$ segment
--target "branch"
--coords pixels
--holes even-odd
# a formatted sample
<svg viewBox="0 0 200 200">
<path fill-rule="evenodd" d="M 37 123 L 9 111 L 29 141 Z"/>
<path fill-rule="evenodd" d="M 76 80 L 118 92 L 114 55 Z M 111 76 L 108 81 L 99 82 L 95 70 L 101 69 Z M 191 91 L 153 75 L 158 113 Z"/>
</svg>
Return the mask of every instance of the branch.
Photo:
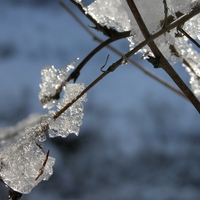
<svg viewBox="0 0 200 200">
<path fill-rule="evenodd" d="M 132 59 L 129 59 L 129 62 L 136 67 L 152 78 L 168 88 L 176 93 L 182 97 L 188 100 L 184 94 L 178 89 L 153 73 L 149 70 L 140 65 L 140 64 Z M 86 26 L 85 25 L 67 6 L 67 5 L 62 2 L 60 2 L 60 5 L 73 17 L 76 21 L 88 34 L 92 36 L 93 39 L 100 43 L 103 43 L 102 39 L 101 39 L 98 37 Z M 123 56 L 123 53 L 119 51 L 115 48 L 110 45 L 105 46 L 110 49 L 112 51 L 116 53 L 117 55 L 122 56 Z M 78 69 L 75 69 L 70 76 L 69 78 L 68 76 L 68 80 L 74 79 L 79 74 L 75 75 L 72 75 L 78 73 Z M 81 65 L 81 62 L 78 67 L 77 65 L 77 68 L 83 64 L 83 63 L 85 64 L 83 60 Z M 170 22 L 170 23 L 173 22 L 173 20 Z M 183 14 L 179 16 L 179 17 L 183 15 Z M 168 24 L 166 25 L 169 25 L 169 22 Z"/>
<path fill-rule="evenodd" d="M 197 98 L 196 97 L 187 86 L 179 76 L 166 59 L 158 48 L 153 40 L 149 42 L 148 45 L 151 49 L 158 63 L 157 64 L 163 68 L 177 85 L 183 92 L 188 98 L 200 114 L 200 104 Z M 140 28 L 140 29 L 146 40 L 150 38 L 151 36 L 140 14 L 133 0 L 126 0 L 133 15 Z M 187 16 L 186 14 L 184 17 Z"/>
<path fill-rule="evenodd" d="M 153 35 L 148 34 L 150 35 L 149 36 L 146 40 L 142 42 L 133 49 L 127 53 L 114 63 L 110 66 L 109 66 L 107 70 L 103 73 L 96 79 L 86 88 L 74 99 L 55 114 L 53 118 L 55 119 L 57 118 L 64 112 L 74 103 L 80 98 L 96 84 L 103 78 L 111 72 L 112 72 L 121 65 L 123 64 L 125 58 L 126 60 L 146 45 L 150 43 L 155 39 L 164 33 L 174 28 L 180 24 L 184 23 L 192 17 L 199 13 L 200 12 L 198 9 L 194 9 L 187 15 L 185 15 L 181 17 L 172 23 L 168 26 L 159 31 Z M 197 99 L 194 95 L 189 89 L 167 61 L 166 60 L 165 58 L 162 58 L 162 54 L 158 56 L 161 56 L 159 62 L 166 68 L 164 68 L 170 75 L 177 85 L 182 87 L 184 93 L 193 104 L 200 113 L 200 105 Z M 166 69 L 169 65 L 170 69 Z M 131 0 L 127 0 L 128 3 Z M 48 126 L 46 128 L 48 131 Z M 170 72 L 171 73 L 173 74 L 171 76 Z M 144 27 L 144 31 L 145 33 L 145 29 Z M 160 52 L 155 52 L 158 53 Z"/>
<path fill-rule="evenodd" d="M 130 31 L 126 32 L 121 33 L 123 34 L 119 34 L 116 36 L 114 36 L 101 43 L 87 55 L 84 59 L 76 68 L 70 75 L 67 80 L 67 82 L 73 79 L 74 81 L 75 83 L 77 79 L 80 74 L 81 69 L 82 69 L 89 60 L 97 53 L 102 49 L 107 46 L 111 43 L 120 39 L 125 38 L 129 36 L 130 36 Z"/>
<path fill-rule="evenodd" d="M 53 117 L 54 121 L 56 119 L 63 113 L 73 104 L 79 99 L 87 92 L 102 79 L 109 73 L 110 73 L 110 71 L 106 71 L 104 72 L 89 85 L 75 98 L 69 103 L 65 105 L 62 109 L 57 112 Z M 49 128 L 48 126 L 47 128 Z"/>
</svg>

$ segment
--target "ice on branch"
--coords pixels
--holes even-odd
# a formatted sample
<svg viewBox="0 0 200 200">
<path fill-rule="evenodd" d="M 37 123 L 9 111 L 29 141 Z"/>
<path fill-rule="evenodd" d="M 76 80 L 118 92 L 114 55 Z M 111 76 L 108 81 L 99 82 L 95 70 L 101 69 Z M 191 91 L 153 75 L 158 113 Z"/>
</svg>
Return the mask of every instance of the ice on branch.
<svg viewBox="0 0 200 200">
<path fill-rule="evenodd" d="M 194 45 L 187 37 L 178 30 L 178 28 L 175 28 L 167 32 L 156 39 L 155 38 L 155 42 L 164 55 L 169 61 L 173 63 L 181 61 L 186 68 L 190 75 L 190 80 L 191 86 L 194 92 L 199 99 L 200 97 L 200 87 L 199 83 L 200 75 L 200 54 L 195 50 Z M 130 48 L 133 48 L 144 40 L 143 34 L 141 32 L 139 27 L 136 22 L 126 1 L 124 0 L 97 0 L 92 3 L 89 6 L 85 7 L 85 11 L 89 14 L 99 23 L 115 29 L 119 31 L 124 31 L 131 30 L 131 35 L 128 39 L 130 42 Z M 139 12 L 150 33 L 153 34 L 157 32 L 167 26 L 178 18 L 189 13 L 193 10 L 197 10 L 200 11 L 200 4 L 199 0 L 166 0 L 166 5 L 163 0 L 134 0 L 134 1 Z M 183 24 L 181 28 L 195 40 L 200 40 L 200 13 Z M 147 45 L 139 51 L 145 55 L 148 55 L 148 51 L 152 57 L 153 56 L 150 49 Z M 167 8 L 167 16 L 165 16 L 166 12 Z"/>
<path fill-rule="evenodd" d="M 86 101 L 86 95 L 84 95 L 74 103 L 63 113 L 56 119 L 51 121 L 49 125 L 50 130 L 49 131 L 49 136 L 52 137 L 60 136 L 62 137 L 66 137 L 71 133 L 78 135 L 80 125 L 82 124 L 83 112 L 84 107 L 83 106 L 82 101 Z M 84 88 L 84 84 L 67 84 L 64 89 L 64 94 L 63 99 L 60 100 L 57 105 L 57 109 L 59 110 L 76 98 L 78 94 L 82 92 Z"/>
<path fill-rule="evenodd" d="M 43 121 L 48 118 L 48 122 L 47 123 L 49 127 L 49 131 L 48 132 L 50 137 L 57 137 L 55 136 L 67 137 L 71 133 L 78 135 L 79 131 L 79 128 L 82 123 L 83 113 L 83 106 L 82 101 L 86 101 L 86 93 L 74 103 L 70 107 L 63 111 L 61 115 L 55 119 L 54 118 L 56 111 L 60 111 L 80 94 L 84 89 L 84 84 L 76 83 L 78 84 L 68 83 L 66 82 L 67 76 L 70 69 L 74 67 L 75 63 L 74 61 L 72 64 L 63 69 L 58 70 L 53 67 L 49 67 L 42 70 L 42 78 L 41 91 L 39 97 L 44 108 L 45 107 L 50 108 L 57 103 L 56 108 L 58 110 L 50 110 L 48 114 L 43 117 Z M 49 97 L 55 96 L 55 94 L 60 94 L 61 90 L 64 90 L 64 95 L 60 100 L 56 100 Z M 56 91 L 59 87 L 60 91 Z"/>
<path fill-rule="evenodd" d="M 75 67 L 76 61 L 79 59 L 77 59 L 69 65 L 64 68 L 60 70 L 54 68 L 54 66 L 48 66 L 43 68 L 41 72 L 41 76 L 42 82 L 40 85 L 40 89 L 39 98 L 44 109 L 45 108 L 52 108 L 56 103 L 57 99 L 59 99 L 59 93 L 62 88 L 65 84 L 67 76 L 69 71 Z"/>
<path fill-rule="evenodd" d="M 129 39 L 132 45 L 133 46 L 138 44 L 144 40 L 144 38 L 130 10 L 126 1 L 124 0 L 96 0 L 85 8 L 86 12 L 92 16 L 97 22 L 103 25 L 110 27 L 115 28 L 119 31 L 125 31 L 132 30 L 132 37 Z M 150 1 L 142 0 L 134 0 L 135 3 L 149 31 L 152 35 L 154 33 L 163 27 L 165 18 L 165 7 L 162 0 L 148 0 Z M 177 18 L 177 11 L 183 14 L 187 14 L 195 5 L 195 2 L 198 2 L 198 0 L 194 1 L 188 0 L 180 0 L 176 1 L 172 0 L 167 0 L 168 16 L 172 16 L 173 18 Z"/>
<path fill-rule="evenodd" d="M 18 192 L 24 194 L 30 193 L 33 188 L 40 182 L 43 180 L 48 180 L 53 173 L 53 169 L 52 168 L 55 162 L 55 159 L 49 156 L 47 157 L 43 150 L 37 143 L 35 139 L 35 133 L 29 132 L 15 143 L 1 148 L 0 155 L 0 177 L 5 184 L 13 190 Z M 47 160 L 44 167 L 45 158 Z"/>
</svg>

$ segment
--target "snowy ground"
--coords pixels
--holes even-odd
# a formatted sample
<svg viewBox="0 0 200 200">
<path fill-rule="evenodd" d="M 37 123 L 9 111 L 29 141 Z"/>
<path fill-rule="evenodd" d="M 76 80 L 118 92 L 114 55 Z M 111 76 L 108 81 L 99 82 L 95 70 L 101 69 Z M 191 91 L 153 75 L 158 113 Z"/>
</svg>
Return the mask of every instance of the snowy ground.
<svg viewBox="0 0 200 200">
<path fill-rule="evenodd" d="M 51 156 L 57 157 L 53 175 L 48 182 L 41 183 L 28 195 L 22 199 L 32 199 L 50 200 L 58 199 L 79 200 L 117 199 L 156 200 L 194 200 L 199 199 L 200 175 L 200 154 L 199 115 L 188 101 L 178 96 L 130 65 L 126 65 L 118 69 L 103 80 L 88 93 L 88 100 L 85 104 L 85 115 L 80 135 L 77 137 L 72 135 L 65 139 L 50 139 L 45 149 L 51 148 Z M 54 65 L 58 68 L 62 68 L 78 57 L 82 58 L 98 44 L 90 36 L 85 33 L 67 13 L 54 1 L 24 1 L 11 1 L 1 2 L 0 11 L 0 84 L 0 127 L 11 126 L 31 113 L 46 112 L 41 109 L 38 97 L 40 78 L 40 71 L 43 66 Z M 100 73 L 100 67 L 104 64 L 107 54 L 111 53 L 109 63 L 117 59 L 115 55 L 107 50 L 99 53 L 83 70 L 79 80 L 87 85 Z M 117 48 L 125 52 L 129 49 L 126 41 L 116 43 Z M 6 199 L 7 189 L 2 183 L 0 189 L 0 199 Z M 65 1 L 86 24 L 90 24 L 67 0 Z M 169 80 L 167 76 L 160 70 L 156 70 L 150 65 L 145 66 L 151 70 Z M 175 66 L 187 82 L 188 78 L 181 66 Z"/>
</svg>

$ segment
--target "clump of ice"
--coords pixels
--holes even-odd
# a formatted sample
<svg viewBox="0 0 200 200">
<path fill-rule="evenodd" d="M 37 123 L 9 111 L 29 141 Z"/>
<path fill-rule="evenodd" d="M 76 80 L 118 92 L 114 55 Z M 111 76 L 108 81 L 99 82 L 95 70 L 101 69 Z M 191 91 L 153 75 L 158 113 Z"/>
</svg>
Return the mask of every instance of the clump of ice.
<svg viewBox="0 0 200 200">
<path fill-rule="evenodd" d="M 76 63 L 75 61 L 69 65 L 65 68 L 58 70 L 53 67 L 49 67 L 48 69 L 43 69 L 41 74 L 42 76 L 42 84 L 40 85 L 41 89 L 39 97 L 44 107 L 50 108 L 57 103 L 56 107 L 56 111 L 54 110 L 50 110 L 48 114 L 43 117 L 43 121 L 47 120 L 46 124 L 50 127 L 48 132 L 50 137 L 57 137 L 55 136 L 67 137 L 71 133 L 78 135 L 79 131 L 79 128 L 82 123 L 83 113 L 83 106 L 82 101 L 86 101 L 86 94 L 84 95 L 74 103 L 56 119 L 53 119 L 53 116 L 64 107 L 78 96 L 84 89 L 84 84 L 78 83 L 77 84 L 71 83 L 67 83 L 66 81 L 69 70 L 73 68 Z M 50 98 L 50 96 L 56 95 L 57 90 L 62 84 L 62 89 L 64 93 L 63 97 L 58 101 Z M 44 103 L 44 98 L 46 100 Z M 41 135 L 38 136 L 41 137 Z M 43 141 L 43 136 L 42 139 Z"/>
<path fill-rule="evenodd" d="M 56 119 L 52 121 L 49 125 L 49 136 L 52 137 L 60 136 L 62 137 L 66 137 L 71 133 L 78 135 L 80 125 L 82 124 L 83 112 L 84 107 L 83 106 L 82 101 L 86 101 L 86 95 L 84 95 L 74 103 L 63 113 Z M 69 103 L 74 99 L 82 92 L 84 88 L 84 84 L 67 84 L 64 89 L 64 94 L 63 99 L 60 100 L 57 105 L 57 109 L 59 110 Z"/>
<path fill-rule="evenodd" d="M 43 180 L 48 180 L 53 173 L 53 166 L 55 162 L 55 159 L 49 156 L 49 151 L 45 154 L 42 146 L 37 142 L 44 142 L 46 139 L 45 131 L 49 130 L 49 136 L 54 137 L 59 136 L 66 137 L 71 133 L 78 135 L 80 125 L 82 124 L 83 112 L 83 106 L 82 101 L 86 101 L 86 94 L 81 97 L 58 117 L 54 119 L 56 112 L 62 109 L 79 95 L 84 89 L 84 84 L 71 84 L 66 82 L 69 70 L 75 66 L 75 62 L 60 70 L 55 69 L 53 66 L 44 68 L 41 73 L 42 77 L 42 84 L 40 84 L 41 90 L 39 96 L 43 106 L 49 108 L 57 103 L 57 110 L 51 110 L 45 115 L 43 115 L 36 125 L 26 128 L 25 135 L 14 143 L 6 143 L 0 150 L 0 179 L 9 187 L 14 191 L 23 194 L 29 193 L 37 184 Z M 56 101 L 51 97 L 56 95 L 58 87 L 64 90 L 64 94 L 61 100 Z"/>
<path fill-rule="evenodd" d="M 45 165 L 42 174 L 41 169 L 43 166 L 46 156 L 42 148 L 37 145 L 36 141 L 33 134 L 27 134 L 15 143 L 1 148 L 0 153 L 0 176 L 4 183 L 13 190 L 18 192 L 24 194 L 30 193 L 33 188 L 40 182 L 43 180 L 48 180 L 53 173 L 53 169 L 52 168 L 55 162 L 55 159 L 49 156 Z"/>
<path fill-rule="evenodd" d="M 79 59 L 77 59 L 69 65 L 64 68 L 60 70 L 56 69 L 55 68 L 53 65 L 51 66 L 44 67 L 41 72 L 41 76 L 42 82 L 40 85 L 40 89 L 39 98 L 43 107 L 43 108 L 47 108 L 49 109 L 53 107 L 56 103 L 58 98 L 57 92 L 58 93 L 60 92 L 58 90 L 64 85 L 69 71 L 75 67 L 76 61 Z"/>
</svg>

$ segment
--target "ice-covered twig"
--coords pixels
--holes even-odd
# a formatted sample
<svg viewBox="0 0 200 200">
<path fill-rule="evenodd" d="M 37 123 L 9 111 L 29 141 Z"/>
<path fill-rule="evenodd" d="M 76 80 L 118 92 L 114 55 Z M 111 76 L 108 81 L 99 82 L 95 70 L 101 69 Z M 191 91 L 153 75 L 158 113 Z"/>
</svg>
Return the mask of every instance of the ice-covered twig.
<svg viewBox="0 0 200 200">
<path fill-rule="evenodd" d="M 148 44 L 152 51 L 156 59 L 158 60 L 159 64 L 168 74 L 177 85 L 188 98 L 200 114 L 200 104 L 197 98 L 196 97 L 184 82 L 179 76 L 169 63 L 162 53 L 158 48 L 154 41 L 152 41 L 148 43 Z M 140 14 L 133 0 L 126 0 L 135 19 L 139 26 L 141 31 L 145 38 L 146 39 L 147 39 L 151 36 Z"/>
<path fill-rule="evenodd" d="M 36 176 L 35 181 L 37 181 L 39 177 L 43 174 L 44 170 L 45 167 L 48 160 L 49 155 L 50 151 L 49 149 L 46 155 L 46 157 L 43 163 L 41 168 L 39 169 L 39 173 L 37 177 Z"/>
<path fill-rule="evenodd" d="M 37 184 L 43 180 L 47 180 L 51 176 L 53 172 L 52 168 L 55 162 L 55 158 L 49 157 L 45 165 L 43 172 L 39 178 L 35 180 L 46 157 L 46 156 L 42 148 L 37 145 L 36 134 L 33 130 L 28 130 L 25 135 L 25 136 L 20 139 L 16 142 L 2 147 L 0 151 L 0 158 L 1 166 L 0 175 L 3 182 L 9 187 L 13 190 L 20 193 L 25 194 L 29 193 Z"/>
<path fill-rule="evenodd" d="M 62 99 L 56 102 L 59 115 L 55 117 L 56 111 L 51 109 L 48 114 L 41 116 L 40 120 L 33 126 L 26 128 L 25 132 L 21 138 L 11 143 L 4 143 L 2 148 L 0 150 L 0 180 L 13 191 L 12 195 L 18 194 L 28 194 L 37 184 L 43 180 L 47 180 L 54 173 L 52 168 L 55 162 L 55 159 L 49 156 L 49 150 L 46 155 L 43 148 L 38 142 L 43 142 L 47 139 L 45 133 L 48 129 L 49 137 L 57 137 L 55 136 L 67 137 L 71 133 L 78 135 L 80 125 L 82 124 L 83 112 L 83 106 L 82 101 L 86 101 L 86 94 L 79 95 L 84 89 L 84 84 L 70 84 L 66 83 L 63 87 L 64 92 L 65 92 Z M 70 65 L 66 68 L 58 71 L 53 67 L 47 67 L 42 70 L 42 83 L 40 86 L 41 90 L 39 96 L 41 100 L 45 99 L 44 97 L 52 96 L 56 90 L 58 85 L 66 80 Z M 49 107 L 49 101 L 41 101 L 44 107 Z M 69 107 L 59 112 L 67 104 L 71 103 Z M 72 100 L 76 99 L 76 101 Z"/>
</svg>

